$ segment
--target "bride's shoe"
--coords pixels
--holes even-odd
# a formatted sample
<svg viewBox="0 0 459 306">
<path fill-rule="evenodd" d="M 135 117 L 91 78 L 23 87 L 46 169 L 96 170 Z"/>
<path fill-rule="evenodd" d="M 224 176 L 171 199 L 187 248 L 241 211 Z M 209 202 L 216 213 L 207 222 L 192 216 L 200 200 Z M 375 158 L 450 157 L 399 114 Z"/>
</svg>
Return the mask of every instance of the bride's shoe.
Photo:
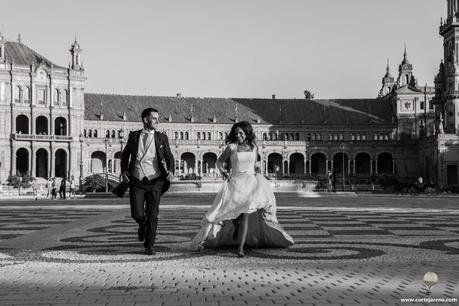
<svg viewBox="0 0 459 306">
<path fill-rule="evenodd" d="M 244 252 L 242 251 L 240 252 L 238 252 L 238 258 L 244 258 L 245 256 Z"/>
</svg>

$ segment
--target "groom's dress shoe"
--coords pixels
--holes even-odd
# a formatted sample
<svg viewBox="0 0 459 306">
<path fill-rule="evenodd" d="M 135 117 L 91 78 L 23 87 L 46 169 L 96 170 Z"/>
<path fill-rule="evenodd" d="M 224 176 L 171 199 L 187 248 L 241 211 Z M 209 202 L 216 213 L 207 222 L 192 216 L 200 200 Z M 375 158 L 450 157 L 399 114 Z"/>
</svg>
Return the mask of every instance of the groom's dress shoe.
<svg viewBox="0 0 459 306">
<path fill-rule="evenodd" d="M 145 226 L 143 225 L 139 225 L 138 232 L 138 237 L 139 241 L 144 241 L 145 237 Z"/>
<path fill-rule="evenodd" d="M 155 253 L 152 248 L 145 248 L 145 254 L 148 255 L 155 255 Z"/>
</svg>

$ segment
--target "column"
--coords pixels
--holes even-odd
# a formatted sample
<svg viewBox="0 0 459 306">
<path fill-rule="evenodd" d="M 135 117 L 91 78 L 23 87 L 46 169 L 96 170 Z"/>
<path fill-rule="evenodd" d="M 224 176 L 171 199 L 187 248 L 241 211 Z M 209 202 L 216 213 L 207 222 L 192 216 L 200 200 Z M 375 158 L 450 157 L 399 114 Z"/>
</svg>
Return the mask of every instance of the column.
<svg viewBox="0 0 459 306">
<path fill-rule="evenodd" d="M 285 170 L 284 168 L 284 173 L 288 175 L 290 174 L 290 162 L 289 160 L 285 160 L 287 164 L 287 166 Z M 285 161 L 284 164 L 285 166 Z"/>
<path fill-rule="evenodd" d="M 348 159 L 348 175 L 352 174 L 351 173 L 351 161 L 352 160 Z"/>
<path fill-rule="evenodd" d="M 373 159 L 371 159 L 370 162 L 370 175 L 374 174 L 373 173 Z"/>
<path fill-rule="evenodd" d="M 197 174 L 198 172 L 198 162 L 197 158 L 195 158 L 194 173 Z"/>
<path fill-rule="evenodd" d="M 353 173 L 355 176 L 356 172 L 356 161 L 354 158 L 353 163 Z"/>
<path fill-rule="evenodd" d="M 10 175 L 16 175 L 16 147 L 13 143 L 11 150 L 11 159 L 10 157 L 11 163 L 11 168 L 10 166 L 11 171 Z"/>
<path fill-rule="evenodd" d="M 304 174 L 307 174 L 308 172 L 308 166 L 307 168 L 308 164 L 308 161 L 305 157 L 304 162 Z"/>
<path fill-rule="evenodd" d="M 308 161 L 309 165 L 308 174 L 311 174 L 312 172 L 312 161 L 310 158 Z"/>
<path fill-rule="evenodd" d="M 375 163 L 375 174 L 378 175 L 378 167 L 377 169 L 378 165 L 378 159 L 376 156 Z"/>
<path fill-rule="evenodd" d="M 264 166 L 263 164 L 264 168 L 263 166 L 264 170 L 264 174 L 266 174 L 267 176 L 268 172 L 268 160 L 266 158 L 263 160 Z"/>
<path fill-rule="evenodd" d="M 34 160 L 35 162 L 35 157 L 33 141 L 31 142 L 30 151 L 30 160 L 29 164 L 30 166 L 29 171 L 31 176 L 35 177 L 36 172 L 35 167 L 36 166 Z"/>
<path fill-rule="evenodd" d="M 35 127 L 35 122 L 33 114 L 33 107 L 31 106 L 30 118 L 29 125 L 29 134 L 36 134 Z"/>
<path fill-rule="evenodd" d="M 55 166 L 55 162 L 53 146 L 52 142 L 50 142 L 50 164 L 49 162 L 50 168 L 50 175 L 48 176 L 52 177 L 55 176 L 54 173 Z"/>
<path fill-rule="evenodd" d="M 393 165 L 392 169 L 392 173 L 395 174 L 396 172 L 396 160 L 394 159 L 393 158 L 392 167 Z"/>
<path fill-rule="evenodd" d="M 326 172 L 327 174 L 329 170 L 329 161 L 330 160 L 326 159 L 326 170 L 325 168 Z"/>
<path fill-rule="evenodd" d="M 67 179 L 69 179 L 71 177 L 72 173 L 72 156 L 73 158 L 71 143 L 69 143 L 68 150 L 67 165 Z"/>
</svg>

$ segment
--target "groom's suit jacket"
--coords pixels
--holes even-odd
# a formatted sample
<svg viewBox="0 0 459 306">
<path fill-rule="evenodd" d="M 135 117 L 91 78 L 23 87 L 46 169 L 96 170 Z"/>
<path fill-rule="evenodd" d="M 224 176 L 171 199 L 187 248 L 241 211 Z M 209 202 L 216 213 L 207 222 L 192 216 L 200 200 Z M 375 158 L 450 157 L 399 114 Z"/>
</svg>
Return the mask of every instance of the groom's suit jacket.
<svg viewBox="0 0 459 306">
<path fill-rule="evenodd" d="M 168 171 L 174 173 L 175 165 L 174 158 L 171 152 L 167 135 L 157 131 L 154 131 L 154 140 L 158 165 L 161 174 L 158 179 L 164 179 L 164 186 L 162 190 L 162 193 L 166 192 L 169 187 L 170 183 L 167 179 Z M 139 153 L 138 151 L 139 145 L 139 140 L 142 130 L 139 130 L 130 132 L 127 143 L 121 155 L 121 172 L 128 171 L 132 175 L 136 160 Z"/>
</svg>

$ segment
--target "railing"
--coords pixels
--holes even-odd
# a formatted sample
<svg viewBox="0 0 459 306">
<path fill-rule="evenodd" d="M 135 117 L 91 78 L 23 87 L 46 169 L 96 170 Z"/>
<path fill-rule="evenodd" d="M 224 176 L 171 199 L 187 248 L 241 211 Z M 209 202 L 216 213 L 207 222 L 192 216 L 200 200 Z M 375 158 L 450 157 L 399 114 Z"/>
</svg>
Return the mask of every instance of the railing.
<svg viewBox="0 0 459 306">
<path fill-rule="evenodd" d="M 346 144 L 359 145 L 366 145 L 374 143 L 382 144 L 382 143 L 390 145 L 398 143 L 398 140 L 390 139 L 383 140 L 377 139 L 371 139 L 369 140 L 312 140 L 308 141 L 304 140 L 258 140 L 257 143 L 260 146 L 305 146 L 334 145 Z M 223 140 L 202 140 L 190 139 L 186 140 L 178 139 L 170 139 L 170 145 L 225 145 Z"/>
<path fill-rule="evenodd" d="M 12 139 L 17 140 L 25 140 L 46 141 L 72 141 L 73 137 L 72 136 L 58 135 L 46 135 L 30 134 L 26 134 L 14 133 L 12 134 L 11 135 Z"/>
</svg>

